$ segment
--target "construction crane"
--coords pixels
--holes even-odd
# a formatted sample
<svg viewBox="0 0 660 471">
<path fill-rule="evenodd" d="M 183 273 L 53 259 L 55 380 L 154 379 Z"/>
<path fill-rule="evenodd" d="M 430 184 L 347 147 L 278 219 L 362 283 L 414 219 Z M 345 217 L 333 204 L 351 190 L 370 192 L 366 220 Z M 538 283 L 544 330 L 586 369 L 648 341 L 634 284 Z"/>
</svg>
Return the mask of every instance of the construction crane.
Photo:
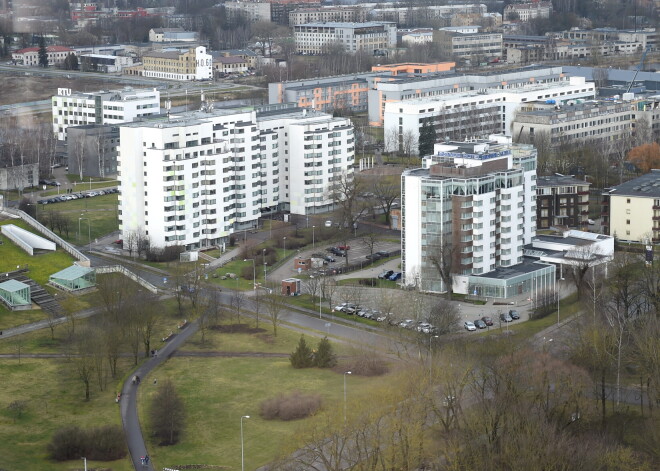
<svg viewBox="0 0 660 471">
<path fill-rule="evenodd" d="M 651 47 L 647 46 L 642 55 L 640 63 L 636 70 L 634 75 L 627 88 L 626 93 L 629 93 L 634 83 L 639 72 L 643 67 L 644 61 L 647 54 L 650 51 Z"/>
</svg>

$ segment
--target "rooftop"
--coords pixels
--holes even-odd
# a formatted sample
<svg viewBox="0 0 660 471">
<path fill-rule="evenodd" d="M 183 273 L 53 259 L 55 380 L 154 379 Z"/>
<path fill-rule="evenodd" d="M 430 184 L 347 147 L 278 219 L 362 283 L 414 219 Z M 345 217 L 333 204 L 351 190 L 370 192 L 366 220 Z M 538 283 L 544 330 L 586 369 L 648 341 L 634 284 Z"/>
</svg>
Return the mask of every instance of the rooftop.
<svg viewBox="0 0 660 471">
<path fill-rule="evenodd" d="M 653 198 L 660 198 L 660 169 L 652 169 L 651 172 L 629 181 L 617 186 L 613 187 L 605 191 L 614 196 L 629 196 Z"/>
<path fill-rule="evenodd" d="M 551 264 L 534 261 L 527 259 L 521 263 L 510 267 L 499 267 L 490 272 L 478 275 L 471 275 L 470 277 L 480 278 L 497 279 L 503 280 L 515 278 L 519 276 L 528 274 L 552 266 Z"/>
<path fill-rule="evenodd" d="M 294 27 L 319 27 L 342 28 L 358 28 L 377 27 L 387 25 L 395 25 L 395 22 L 389 22 L 385 21 L 383 22 L 366 22 L 362 23 L 350 22 L 314 22 L 297 25 Z"/>
<path fill-rule="evenodd" d="M 536 182 L 537 187 L 547 187 L 567 185 L 576 185 L 587 186 L 592 183 L 582 180 L 578 179 L 572 176 L 568 176 L 557 174 L 550 176 L 538 176 Z"/>
</svg>

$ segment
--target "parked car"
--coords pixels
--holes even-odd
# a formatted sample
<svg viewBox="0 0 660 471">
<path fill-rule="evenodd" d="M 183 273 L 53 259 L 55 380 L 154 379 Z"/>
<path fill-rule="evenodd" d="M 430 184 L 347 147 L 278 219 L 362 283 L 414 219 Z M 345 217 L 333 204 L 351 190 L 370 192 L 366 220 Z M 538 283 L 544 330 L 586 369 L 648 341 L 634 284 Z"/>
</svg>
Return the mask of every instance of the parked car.
<svg viewBox="0 0 660 471">
<path fill-rule="evenodd" d="M 337 260 L 333 257 L 328 255 L 328 256 L 323 257 L 324 261 L 329 262 L 327 263 L 332 263 L 336 261 Z"/>
<path fill-rule="evenodd" d="M 509 310 L 509 315 L 512 319 L 513 320 L 519 320 L 520 318 L 520 316 L 517 310 Z"/>
<path fill-rule="evenodd" d="M 368 260 L 377 260 L 381 258 L 381 256 L 376 253 L 372 254 L 369 254 L 364 257 Z"/>
<path fill-rule="evenodd" d="M 401 327 L 405 328 L 409 328 L 414 324 L 414 320 L 410 319 L 408 319 L 401 321 L 398 325 Z"/>
<path fill-rule="evenodd" d="M 485 316 L 480 319 L 488 326 L 493 326 L 493 322 L 492 318 L 488 316 Z"/>
<path fill-rule="evenodd" d="M 475 326 L 479 329 L 486 329 L 487 327 L 486 323 L 481 319 L 478 319 L 474 321 Z"/>
<path fill-rule="evenodd" d="M 326 220 L 325 223 L 325 227 L 329 228 L 330 227 L 332 226 L 332 221 L 330 220 Z"/>
<path fill-rule="evenodd" d="M 392 270 L 387 270 L 378 275 L 378 279 L 387 279 L 394 274 L 394 271 Z"/>
<path fill-rule="evenodd" d="M 391 255 L 389 252 L 385 251 L 378 251 L 374 254 L 377 255 L 380 257 L 385 258 L 392 256 Z"/>
<path fill-rule="evenodd" d="M 513 320 L 509 314 L 510 313 L 501 313 L 500 316 L 500 320 L 504 322 L 512 322 Z"/>
<path fill-rule="evenodd" d="M 402 273 L 400 272 L 394 272 L 389 278 L 390 281 L 396 281 L 402 278 Z"/>
<path fill-rule="evenodd" d="M 349 315 L 353 315 L 358 313 L 359 312 L 361 308 L 359 306 L 352 304 L 350 304 L 344 308 L 343 311 L 345 313 Z"/>
<path fill-rule="evenodd" d="M 342 303 L 334 307 L 334 310 L 337 311 L 343 311 L 343 309 L 350 303 Z"/>
<path fill-rule="evenodd" d="M 350 250 L 351 247 L 348 245 L 340 245 L 337 247 L 339 250 L 343 250 L 345 251 Z"/>
<path fill-rule="evenodd" d="M 469 331 L 476 331 L 477 329 L 474 323 L 470 321 L 465 321 L 464 324 L 464 328 Z"/>
</svg>

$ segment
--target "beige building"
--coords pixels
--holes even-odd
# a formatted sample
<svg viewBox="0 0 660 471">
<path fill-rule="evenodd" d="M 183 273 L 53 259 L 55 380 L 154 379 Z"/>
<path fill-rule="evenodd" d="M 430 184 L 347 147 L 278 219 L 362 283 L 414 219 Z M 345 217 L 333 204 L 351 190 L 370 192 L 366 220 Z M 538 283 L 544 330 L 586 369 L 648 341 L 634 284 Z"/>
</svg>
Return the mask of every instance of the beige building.
<svg viewBox="0 0 660 471">
<path fill-rule="evenodd" d="M 444 30 L 434 31 L 433 41 L 438 43 L 443 52 L 457 59 L 488 58 L 502 56 L 502 42 L 503 38 L 501 33 L 463 33 L 458 31 Z"/>
<path fill-rule="evenodd" d="M 292 26 L 308 23 L 321 22 L 363 22 L 367 21 L 367 9 L 359 6 L 343 7 L 337 5 L 332 7 L 310 8 L 299 8 L 289 13 L 289 25 Z"/>
<path fill-rule="evenodd" d="M 333 44 L 340 44 L 346 52 L 353 53 L 360 51 L 371 53 L 396 47 L 397 43 L 396 24 L 391 22 L 369 22 L 361 23 L 339 22 L 320 22 L 318 23 L 308 23 L 294 26 L 294 34 L 297 52 L 304 54 L 320 54 L 324 52 L 326 47 Z"/>
<path fill-rule="evenodd" d="M 621 240 L 626 241 L 645 243 L 649 241 L 660 244 L 660 169 L 654 169 L 649 173 L 617 186 L 604 190 L 602 205 L 602 223 L 604 233 L 614 236 Z"/>
<path fill-rule="evenodd" d="M 12 53 L 12 59 L 16 62 L 28 66 L 35 66 L 39 65 L 39 47 L 32 47 L 18 50 Z M 48 65 L 51 66 L 61 65 L 69 54 L 76 53 L 73 49 L 62 46 L 47 46 L 46 48 L 48 61 Z"/>
<path fill-rule="evenodd" d="M 248 19 L 251 22 L 265 21 L 270 22 L 271 20 L 271 2 L 245 2 L 239 1 L 237 2 L 226 2 L 223 4 L 228 17 L 233 18 L 241 15 Z"/>
<path fill-rule="evenodd" d="M 155 52 L 144 53 L 143 58 L 143 63 L 138 74 L 148 77 L 152 77 L 173 80 L 208 80 L 212 79 L 212 56 L 206 53 L 206 48 L 202 46 L 181 51 Z M 124 70 L 132 71 L 136 68 L 129 68 Z"/>
<path fill-rule="evenodd" d="M 515 3 L 507 5 L 504 9 L 504 17 L 503 19 L 505 23 L 513 23 L 518 21 L 525 22 L 538 18 L 549 18 L 553 10 L 552 2 L 542 2 L 522 3 Z"/>
</svg>

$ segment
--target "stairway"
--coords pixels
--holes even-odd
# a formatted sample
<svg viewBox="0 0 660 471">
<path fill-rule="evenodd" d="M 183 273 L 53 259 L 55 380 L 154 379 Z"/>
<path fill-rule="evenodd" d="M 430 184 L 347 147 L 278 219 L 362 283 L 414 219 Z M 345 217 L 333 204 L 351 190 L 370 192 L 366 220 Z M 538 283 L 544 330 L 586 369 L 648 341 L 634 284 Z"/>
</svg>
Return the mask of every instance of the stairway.
<svg viewBox="0 0 660 471">
<path fill-rule="evenodd" d="M 26 269 L 22 269 L 0 274 L 0 281 L 6 281 L 12 279 L 29 285 L 31 289 L 31 299 L 35 304 L 39 305 L 42 310 L 51 314 L 55 317 L 61 317 L 63 314 L 63 310 L 61 306 L 54 297 L 41 286 L 24 274 L 29 271 Z"/>
</svg>

